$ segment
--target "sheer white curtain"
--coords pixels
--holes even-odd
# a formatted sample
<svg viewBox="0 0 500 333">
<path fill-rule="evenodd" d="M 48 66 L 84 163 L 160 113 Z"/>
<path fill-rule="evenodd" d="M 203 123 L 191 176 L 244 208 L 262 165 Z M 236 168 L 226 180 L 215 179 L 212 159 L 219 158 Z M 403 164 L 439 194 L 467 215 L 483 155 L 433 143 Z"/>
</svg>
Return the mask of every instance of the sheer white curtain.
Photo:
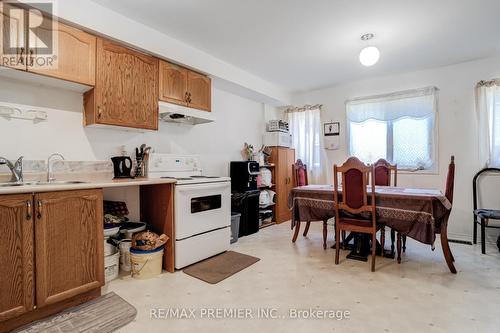
<svg viewBox="0 0 500 333">
<path fill-rule="evenodd" d="M 435 146 L 437 106 L 437 95 L 438 89 L 434 86 L 425 88 L 393 93 L 384 95 L 351 99 L 346 102 L 346 107 L 348 126 L 349 151 L 350 155 L 356 156 L 365 162 L 372 163 L 378 159 L 383 158 L 398 164 L 398 167 L 406 169 L 432 169 L 436 167 L 437 151 Z"/>
<path fill-rule="evenodd" d="M 481 164 L 485 166 L 496 167 L 500 167 L 500 79 L 479 82 L 476 87 L 476 110 L 478 121 L 479 129 L 479 157 Z"/>
<path fill-rule="evenodd" d="M 289 109 L 286 111 L 296 155 L 296 159 L 301 159 L 307 165 L 308 171 L 308 179 L 311 184 L 325 183 L 327 179 L 326 158 L 323 146 L 323 141 L 321 135 L 321 110 L 319 106 L 315 107 L 307 107 Z"/>
</svg>

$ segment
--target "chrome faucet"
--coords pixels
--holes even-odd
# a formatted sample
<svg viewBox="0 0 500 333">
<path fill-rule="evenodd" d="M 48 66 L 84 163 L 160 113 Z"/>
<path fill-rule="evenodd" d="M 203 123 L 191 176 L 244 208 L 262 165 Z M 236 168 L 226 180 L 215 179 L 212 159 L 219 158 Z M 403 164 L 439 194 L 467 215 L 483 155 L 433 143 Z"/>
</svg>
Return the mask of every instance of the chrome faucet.
<svg viewBox="0 0 500 333">
<path fill-rule="evenodd" d="M 18 183 L 23 182 L 23 166 L 22 164 L 23 156 L 22 156 L 18 158 L 14 164 L 6 158 L 0 157 L 0 165 L 7 165 L 7 166 L 10 170 L 12 174 L 10 182 L 16 182 Z"/>
<path fill-rule="evenodd" d="M 53 177 L 52 166 L 52 161 L 51 161 L 53 157 L 59 157 L 62 159 L 60 160 L 65 160 L 65 159 L 62 155 L 58 153 L 54 153 L 49 156 L 47 160 L 47 182 L 51 182 L 55 180 L 55 177 Z"/>
</svg>

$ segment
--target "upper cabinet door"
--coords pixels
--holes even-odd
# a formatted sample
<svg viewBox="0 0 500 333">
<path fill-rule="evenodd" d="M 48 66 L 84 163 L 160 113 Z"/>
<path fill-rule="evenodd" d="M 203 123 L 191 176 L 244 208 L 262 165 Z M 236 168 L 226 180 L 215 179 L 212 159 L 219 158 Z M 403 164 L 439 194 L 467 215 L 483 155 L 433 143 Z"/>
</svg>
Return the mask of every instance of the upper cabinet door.
<svg viewBox="0 0 500 333">
<path fill-rule="evenodd" d="M 185 106 L 187 105 L 187 84 L 188 70 L 182 67 L 160 60 L 159 65 L 159 99 L 163 101 Z"/>
<path fill-rule="evenodd" d="M 34 198 L 35 210 L 36 282 L 36 303 L 39 308 L 51 304 L 64 300 L 100 287 L 104 284 L 103 225 L 103 205 L 102 190 L 83 190 L 79 191 L 70 191 L 52 192 L 36 194 Z"/>
<path fill-rule="evenodd" d="M 41 23 L 36 28 L 32 28 L 33 33 L 30 33 L 28 57 L 28 71 L 70 81 L 93 86 L 95 82 L 96 42 L 96 37 L 80 30 L 50 19 L 46 17 L 42 18 L 37 14 L 30 12 L 29 17 L 30 22 Z M 45 41 L 52 41 L 51 45 L 45 45 Z M 44 47 L 50 46 L 48 50 Z"/>
<path fill-rule="evenodd" d="M 0 322 L 13 318 L 32 310 L 34 306 L 33 241 L 32 194 L 24 194 L 22 195 L 4 195 L 0 196 L 0 233 L 3 237 L 0 246 Z"/>
<path fill-rule="evenodd" d="M 97 60 L 96 85 L 92 96 L 86 96 L 86 101 L 95 99 L 94 123 L 154 130 L 158 129 L 158 59 L 112 42 L 98 38 L 97 43 Z"/>
<path fill-rule="evenodd" d="M 193 108 L 200 109 L 206 111 L 211 111 L 211 79 L 204 75 L 196 73 L 197 72 L 188 71 L 188 106 Z"/>
<path fill-rule="evenodd" d="M 0 47 L 0 66 L 4 66 L 17 69 L 26 70 L 27 56 L 26 58 L 27 47 L 25 17 L 25 11 L 8 3 L 4 3 L 0 2 L 0 28 L 1 32 Z M 4 43 L 10 43 L 7 45 Z"/>
</svg>

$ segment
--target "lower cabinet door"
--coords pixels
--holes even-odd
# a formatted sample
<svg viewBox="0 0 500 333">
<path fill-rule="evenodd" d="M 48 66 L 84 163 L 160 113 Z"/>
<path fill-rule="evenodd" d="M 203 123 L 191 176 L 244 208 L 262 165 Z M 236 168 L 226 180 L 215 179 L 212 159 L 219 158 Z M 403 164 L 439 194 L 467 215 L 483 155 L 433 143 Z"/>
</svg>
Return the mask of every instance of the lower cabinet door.
<svg viewBox="0 0 500 333">
<path fill-rule="evenodd" d="M 36 194 L 34 198 L 36 271 L 36 306 L 41 307 L 61 301 L 102 286 L 104 282 L 103 243 L 103 203 L 102 190 L 80 190 L 78 191 L 70 191 L 52 192 Z"/>
<path fill-rule="evenodd" d="M 1 237 L 0 246 L 0 322 L 16 317 L 32 310 L 34 306 L 33 261 L 33 225 L 32 194 L 15 195 L 0 195 L 0 233 Z"/>
</svg>

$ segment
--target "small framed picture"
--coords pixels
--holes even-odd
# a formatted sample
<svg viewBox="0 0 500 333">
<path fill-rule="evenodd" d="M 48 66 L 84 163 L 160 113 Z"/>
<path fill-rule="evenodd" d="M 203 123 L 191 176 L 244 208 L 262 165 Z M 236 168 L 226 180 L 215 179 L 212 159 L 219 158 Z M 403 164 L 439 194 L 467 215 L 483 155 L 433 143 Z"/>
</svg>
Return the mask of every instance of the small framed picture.
<svg viewBox="0 0 500 333">
<path fill-rule="evenodd" d="M 340 133 L 340 123 L 338 122 L 331 122 L 329 123 L 324 123 L 324 136 L 338 136 Z"/>
</svg>

